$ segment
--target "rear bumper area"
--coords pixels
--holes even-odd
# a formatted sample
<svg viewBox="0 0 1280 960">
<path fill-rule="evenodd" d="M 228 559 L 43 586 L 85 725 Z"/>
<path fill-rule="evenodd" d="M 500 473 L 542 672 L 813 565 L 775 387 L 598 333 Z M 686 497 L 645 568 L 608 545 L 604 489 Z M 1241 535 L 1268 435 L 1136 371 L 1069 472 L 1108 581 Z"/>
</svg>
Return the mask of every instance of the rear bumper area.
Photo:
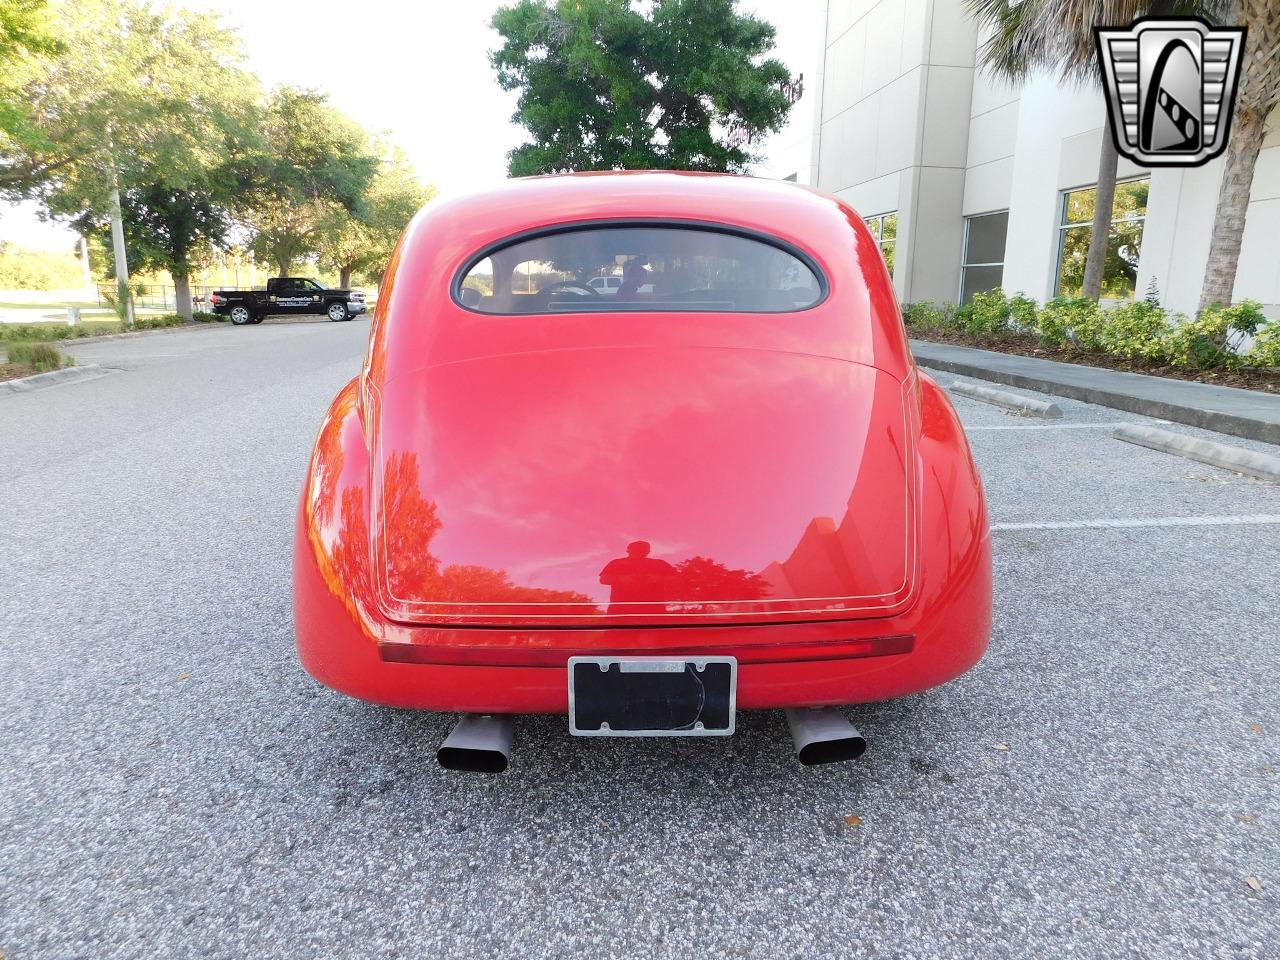
<svg viewBox="0 0 1280 960">
<path fill-rule="evenodd" d="M 295 547 L 295 618 L 300 658 L 310 674 L 324 684 L 359 699 L 390 706 L 469 713 L 567 713 L 567 659 L 573 654 L 733 655 L 739 658 L 737 703 L 740 709 L 826 706 L 874 701 L 907 695 L 945 683 L 968 670 L 981 658 L 989 638 L 991 619 L 991 571 L 989 538 L 975 541 L 962 562 L 902 616 L 872 620 L 757 626 L 579 630 L 440 629 L 371 623 L 365 610 L 333 590 L 319 570 L 310 540 L 302 533 Z"/>
</svg>

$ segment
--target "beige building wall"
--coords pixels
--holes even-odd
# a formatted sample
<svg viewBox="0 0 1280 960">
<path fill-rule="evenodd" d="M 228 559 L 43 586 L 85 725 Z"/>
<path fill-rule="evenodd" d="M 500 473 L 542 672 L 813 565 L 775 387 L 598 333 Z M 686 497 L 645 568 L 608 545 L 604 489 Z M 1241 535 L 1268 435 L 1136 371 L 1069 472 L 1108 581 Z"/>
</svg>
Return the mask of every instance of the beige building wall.
<svg viewBox="0 0 1280 960">
<path fill-rule="evenodd" d="M 898 213 L 894 282 L 899 296 L 904 301 L 953 298 L 959 278 L 959 262 L 952 255 L 962 240 L 962 209 L 976 29 L 960 7 L 935 0 L 833 0 L 829 3 L 817 185 L 846 199 L 865 216 L 891 212 Z M 938 269 L 916 269 L 915 264 L 937 264 Z"/>
<path fill-rule="evenodd" d="M 1002 287 L 1044 300 L 1054 295 L 1058 271 L 1060 224 L 1064 192 L 1095 185 L 1101 138 L 1107 133 L 1105 104 L 1098 88 L 1064 84 L 1055 76 L 1036 76 L 1021 87 L 1002 83 L 980 67 L 980 38 L 962 0 L 833 0 L 828 4 L 816 184 L 850 202 L 864 217 L 897 212 L 898 230 L 894 284 L 902 302 L 959 299 L 966 218 L 1008 210 Z M 1191 313 L 1197 305 L 1213 226 L 1223 159 L 1198 168 L 1145 170 L 1121 159 L 1118 176 L 1152 179 L 1135 291 L 1141 297 L 1153 279 L 1167 309 Z M 1258 299 L 1272 317 L 1280 312 L 1280 125 L 1270 131 L 1256 169 L 1234 299 Z"/>
</svg>

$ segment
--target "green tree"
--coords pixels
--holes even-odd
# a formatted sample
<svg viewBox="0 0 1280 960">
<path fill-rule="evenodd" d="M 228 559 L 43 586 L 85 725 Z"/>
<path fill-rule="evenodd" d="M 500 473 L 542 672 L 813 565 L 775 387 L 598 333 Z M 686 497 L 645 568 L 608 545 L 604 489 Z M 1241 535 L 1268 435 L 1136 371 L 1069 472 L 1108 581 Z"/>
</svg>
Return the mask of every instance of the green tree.
<svg viewBox="0 0 1280 960">
<path fill-rule="evenodd" d="M 502 89 L 521 91 L 514 119 L 528 130 L 533 140 L 509 153 L 509 172 L 516 176 L 580 170 L 613 169 L 681 169 L 705 171 L 742 171 L 756 158 L 750 148 L 752 138 L 781 128 L 791 104 L 782 87 L 792 78 L 780 61 L 764 58 L 773 49 L 775 32 L 771 24 L 737 11 L 736 0 L 655 0 L 645 12 L 625 0 L 524 0 L 497 11 L 491 22 L 504 44 L 489 55 Z"/>
<path fill-rule="evenodd" d="M 188 181 L 181 190 L 159 185 L 125 188 L 121 194 L 122 222 L 131 268 L 136 271 L 166 271 L 174 280 L 176 313 L 189 321 L 193 314 L 191 277 L 210 261 L 216 248 L 225 242 L 231 223 L 228 207 L 233 179 L 225 170 L 213 170 L 198 181 Z M 106 227 L 86 218 L 77 222 L 77 228 L 105 231 Z M 114 263 L 108 237 L 106 262 Z"/>
<path fill-rule="evenodd" d="M 259 259 L 275 264 L 283 277 L 302 259 L 318 255 L 323 241 L 341 213 L 360 215 L 366 192 L 379 166 L 365 130 L 330 105 L 322 93 L 284 86 L 269 98 L 261 124 L 261 146 L 251 162 L 252 172 L 240 199 L 240 218 L 252 233 L 251 249 Z"/>
<path fill-rule="evenodd" d="M 38 196 L 54 216 L 72 219 L 85 234 L 111 221 L 117 280 L 126 301 L 128 267 L 124 244 L 123 209 L 132 208 L 134 237 L 146 242 L 148 262 L 172 271 L 178 284 L 185 287 L 191 252 L 204 243 L 219 241 L 227 219 L 209 217 L 209 211 L 227 200 L 228 142 L 243 140 L 252 126 L 252 103 L 258 94 L 255 80 L 236 66 L 239 55 L 236 37 L 207 15 L 169 8 L 157 10 L 141 0 L 68 0 L 53 9 L 60 48 L 22 88 L 40 140 L 12 144 L 12 154 L 0 158 L 0 169 L 17 174 L 2 185 L 12 195 Z M 179 222 L 185 203 L 196 211 L 185 225 Z M 189 295 L 180 305 L 181 312 L 190 314 Z"/>
<path fill-rule="evenodd" d="M 47 172 L 40 166 L 31 166 L 31 149 L 49 146 L 34 121 L 24 87 L 45 70 L 45 58 L 55 54 L 62 48 L 54 36 L 54 29 L 46 0 L 0 0 L 0 196 L 16 196 Z"/>
<path fill-rule="evenodd" d="M 1201 16 L 1212 21 L 1228 13 L 1230 0 L 990 0 L 966 0 L 969 9 L 989 35 L 983 50 L 983 61 L 998 75 L 1018 83 L 1039 68 L 1058 72 L 1064 80 L 1097 85 L 1099 77 L 1093 28 L 1097 26 L 1126 25 L 1139 16 Z M 1097 195 L 1082 285 L 1082 294 L 1096 302 L 1103 291 L 1109 248 L 1113 246 L 1111 225 L 1119 156 L 1104 116 L 1097 185 Z"/>
<path fill-rule="evenodd" d="M 134 269 L 169 272 L 174 282 L 177 314 L 189 320 L 192 315 L 190 276 L 225 240 L 233 222 L 230 214 L 246 175 L 245 161 L 254 146 L 259 88 L 255 79 L 237 66 L 241 56 L 238 37 L 220 27 L 214 19 L 180 10 L 166 10 L 161 14 L 138 19 L 135 31 L 136 44 L 154 65 L 147 86 L 163 88 L 173 99 L 168 120 L 180 127 L 147 130 L 148 147 L 121 171 L 118 181 L 123 233 Z M 74 222 L 83 234 L 102 227 L 107 218 L 100 204 L 92 203 L 92 194 L 74 184 L 54 190 L 48 201 L 52 211 L 67 213 L 82 208 Z"/>
<path fill-rule="evenodd" d="M 1275 0 L 1239 0 L 1236 10 L 1238 22 L 1247 27 L 1246 45 L 1242 62 L 1233 121 L 1199 306 L 1200 311 L 1214 305 L 1231 305 L 1255 168 L 1264 138 L 1267 123 L 1280 104 L 1280 4 Z"/>
<path fill-rule="evenodd" d="M 403 229 L 415 213 L 436 194 L 434 186 L 423 186 L 401 151 L 393 149 L 387 152 L 362 200 L 361 210 L 356 215 L 343 208 L 337 209 L 322 231 L 319 246 L 321 264 L 332 268 L 339 273 L 339 287 L 349 287 L 353 274 L 373 283 L 380 278 Z"/>
<path fill-rule="evenodd" d="M 7 70 L 31 54 L 55 52 L 58 45 L 54 37 L 48 17 L 48 0 L 0 0 L 0 66 Z"/>
</svg>

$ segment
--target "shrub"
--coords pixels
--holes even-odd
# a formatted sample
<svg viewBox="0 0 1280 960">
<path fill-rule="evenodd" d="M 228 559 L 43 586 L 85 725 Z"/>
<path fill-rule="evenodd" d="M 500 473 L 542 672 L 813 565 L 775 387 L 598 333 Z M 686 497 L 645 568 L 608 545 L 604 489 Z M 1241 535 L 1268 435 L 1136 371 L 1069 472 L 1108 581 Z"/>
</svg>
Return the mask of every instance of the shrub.
<svg viewBox="0 0 1280 960">
<path fill-rule="evenodd" d="M 961 325 L 965 332 L 978 336 L 1005 333 L 1010 325 L 1011 310 L 1009 302 L 1002 290 L 998 289 L 975 294 L 970 305 L 971 308 Z"/>
<path fill-rule="evenodd" d="M 122 324 L 111 321 L 105 322 L 90 319 L 74 327 L 61 323 L 17 324 L 0 324 L 0 341 L 39 341 L 44 342 L 120 333 L 126 329 Z M 146 316 L 136 318 L 134 326 L 128 329 L 137 331 L 182 326 L 185 322 L 175 314 Z"/>
<path fill-rule="evenodd" d="M 1074 306 L 1074 312 L 1069 332 L 1071 340 L 1078 348 L 1094 351 L 1104 351 L 1105 328 L 1109 311 L 1090 301 L 1086 301 L 1088 305 L 1081 303 Z"/>
<path fill-rule="evenodd" d="M 1231 348 L 1244 336 L 1255 334 L 1266 320 L 1260 304 L 1254 301 L 1246 301 L 1234 306 L 1216 306 L 1205 309 L 1195 319 L 1182 322 L 1169 331 L 1164 340 L 1164 349 L 1171 362 L 1180 366 L 1194 366 L 1204 369 L 1216 367 L 1236 368 L 1243 365 L 1247 360 Z"/>
<path fill-rule="evenodd" d="M 92 335 L 102 332 L 102 325 L 97 325 L 96 329 L 83 326 L 71 327 L 61 323 L 42 323 L 40 324 L 0 324 L 0 341 L 12 342 L 29 341 L 38 341 L 45 342 L 54 340 L 69 339 Z"/>
<path fill-rule="evenodd" d="M 1252 348 L 1245 356 L 1244 361 L 1251 366 L 1280 368 L 1280 321 L 1274 321 L 1258 332 Z"/>
<path fill-rule="evenodd" d="M 21 342 L 13 342 L 6 345 L 6 350 L 9 362 L 42 373 L 73 365 L 73 360 L 60 352 L 57 348 L 45 343 Z"/>
<path fill-rule="evenodd" d="M 1034 332 L 1036 328 L 1036 322 L 1038 306 L 1034 299 L 1019 293 L 1008 299 L 1011 324 L 1018 332 Z"/>
<path fill-rule="evenodd" d="M 1125 359 L 1169 362 L 1178 366 L 1236 369 L 1242 366 L 1280 367 L 1280 320 L 1268 324 L 1259 303 L 1249 300 L 1233 306 L 1208 308 L 1192 321 L 1180 315 L 1171 316 L 1157 303 L 1158 292 L 1152 283 L 1148 297 L 1104 311 L 1086 297 L 1056 297 L 1039 309 L 1034 301 L 1021 293 L 1010 297 L 998 289 L 974 295 L 972 303 L 961 306 L 925 301 L 904 307 L 903 315 L 908 328 L 924 333 L 961 331 L 979 338 L 993 338 L 1012 332 L 1035 332 L 1046 344 L 1062 347 L 1073 345 Z M 1248 353 L 1237 352 L 1248 335 L 1256 338 Z"/>
<path fill-rule="evenodd" d="M 1046 303 L 1036 316 L 1036 331 L 1043 341 L 1051 345 L 1064 346 L 1075 340 L 1081 341 L 1079 330 L 1091 331 L 1096 324 L 1099 311 L 1097 304 L 1087 298 L 1056 297 Z"/>
<path fill-rule="evenodd" d="M 1096 329 L 1089 332 L 1099 349 L 1126 359 L 1159 359 L 1165 356 L 1167 338 L 1170 330 L 1168 317 L 1161 307 L 1144 300 L 1133 302 L 1099 313 Z"/>
<path fill-rule="evenodd" d="M 955 330 L 955 309 L 953 305 L 945 304 L 940 307 L 932 300 L 909 304 L 902 311 L 904 322 L 908 328 L 927 332 Z"/>
<path fill-rule="evenodd" d="M 137 317 L 132 329 L 137 331 L 168 328 L 185 324 L 184 320 L 176 314 L 161 315 L 144 317 Z"/>
</svg>

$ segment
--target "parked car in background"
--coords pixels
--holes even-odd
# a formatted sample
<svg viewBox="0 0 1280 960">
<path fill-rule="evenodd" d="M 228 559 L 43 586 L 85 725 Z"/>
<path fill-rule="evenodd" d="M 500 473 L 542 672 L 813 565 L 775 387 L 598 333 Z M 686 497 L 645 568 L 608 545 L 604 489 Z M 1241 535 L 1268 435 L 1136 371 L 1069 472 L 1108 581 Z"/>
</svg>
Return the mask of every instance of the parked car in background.
<svg viewBox="0 0 1280 960">
<path fill-rule="evenodd" d="M 601 296 L 616 296 L 623 283 L 623 277 L 615 275 L 600 275 L 586 282 L 588 286 Z M 654 292 L 653 284 L 646 283 L 639 286 L 637 292 L 641 294 L 650 294 Z"/>
<path fill-rule="evenodd" d="M 905 696 L 949 681 L 973 667 L 987 647 L 993 609 L 990 540 L 982 485 L 958 418 L 944 391 L 914 364 L 884 259 L 861 217 L 839 199 L 788 184 L 731 176 L 639 172 L 513 180 L 491 193 L 431 206 L 410 224 L 384 286 L 386 299 L 360 374 L 341 390 L 323 419 L 299 505 L 294 554 L 295 625 L 301 662 L 321 683 L 380 705 L 464 713 L 437 758 L 451 769 L 498 770 L 506 766 L 515 713 L 565 713 L 571 734 L 582 736 L 727 736 L 740 709 L 783 708 L 802 763 L 852 759 L 866 744 L 835 706 Z M 612 264 L 625 264 L 624 283 L 610 296 L 591 284 Z M 525 280 L 549 264 L 563 265 L 533 290 Z"/>
<path fill-rule="evenodd" d="M 362 291 L 326 288 L 311 278 L 280 277 L 268 279 L 265 290 L 239 289 L 216 290 L 209 296 L 214 313 L 228 315 L 233 325 L 259 324 L 266 316 L 304 314 L 327 315 L 331 321 L 345 321 L 366 311 L 365 295 Z"/>
</svg>

